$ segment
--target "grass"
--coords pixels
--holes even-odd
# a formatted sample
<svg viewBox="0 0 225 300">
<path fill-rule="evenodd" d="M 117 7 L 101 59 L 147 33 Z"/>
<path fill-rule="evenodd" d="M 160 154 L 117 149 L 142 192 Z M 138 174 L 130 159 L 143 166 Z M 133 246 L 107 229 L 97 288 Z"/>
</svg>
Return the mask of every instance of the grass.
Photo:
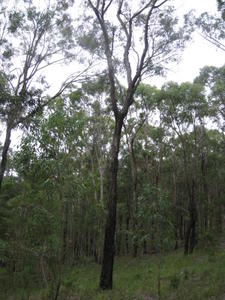
<svg viewBox="0 0 225 300">
<path fill-rule="evenodd" d="M 159 265 L 161 265 L 160 272 L 160 293 L 161 299 L 165 299 L 172 300 L 172 299 L 193 300 L 219 299 L 221 295 L 225 294 L 225 251 L 219 250 L 207 253 L 198 250 L 193 255 L 185 257 L 181 251 L 175 252 L 162 256 L 157 255 L 134 258 L 130 257 L 117 257 L 115 261 L 114 276 L 114 287 L 112 291 L 101 292 L 98 287 L 100 270 L 100 266 L 92 263 L 75 267 L 64 279 L 61 291 L 61 295 L 62 299 L 98 300 L 110 299 L 121 300 L 135 299 L 137 300 L 158 299 L 158 279 Z"/>
<path fill-rule="evenodd" d="M 218 248 L 216 249 L 196 250 L 194 254 L 189 256 L 184 256 L 182 250 L 163 255 L 142 256 L 137 258 L 127 257 L 116 257 L 114 269 L 114 283 L 112 291 L 101 291 L 98 286 L 101 267 L 93 262 L 87 261 L 84 263 L 74 266 L 72 270 L 65 271 L 60 291 L 60 296 L 59 300 L 122 300 L 153 300 L 158 299 L 159 267 L 160 264 L 160 300 L 174 300 L 204 300 L 223 299 L 221 295 L 225 295 L 225 251 Z M 13 296 L 8 300 L 18 300 L 25 299 L 34 300 L 51 299 L 46 296 L 46 290 L 39 290 L 37 293 L 25 298 L 20 295 Z"/>
</svg>

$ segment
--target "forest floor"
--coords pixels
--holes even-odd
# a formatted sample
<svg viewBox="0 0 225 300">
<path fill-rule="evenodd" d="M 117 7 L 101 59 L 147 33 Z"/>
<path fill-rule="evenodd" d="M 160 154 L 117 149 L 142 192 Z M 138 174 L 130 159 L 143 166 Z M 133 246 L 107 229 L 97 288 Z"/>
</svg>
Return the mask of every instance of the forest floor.
<svg viewBox="0 0 225 300">
<path fill-rule="evenodd" d="M 217 245 L 204 244 L 204 246 L 199 245 L 194 253 L 188 256 L 184 256 L 182 249 L 163 255 L 147 255 L 134 258 L 128 256 L 124 257 L 116 257 L 114 271 L 114 287 L 112 291 L 101 291 L 98 286 L 101 267 L 93 262 L 86 259 L 69 270 L 65 270 L 58 300 L 152 300 L 220 300 L 225 300 L 225 236 L 218 240 Z M 34 300 L 51 299 L 46 296 L 46 290 L 42 289 L 37 292 L 25 293 L 15 296 L 10 296 L 5 300 Z"/>
<path fill-rule="evenodd" d="M 207 299 L 212 300 L 216 299 L 220 300 L 224 300 L 225 290 L 225 249 L 218 248 L 213 250 L 206 249 L 198 250 L 192 255 L 185 257 L 181 250 L 165 255 L 142 256 L 137 258 L 127 257 L 117 257 L 115 262 L 114 279 L 114 290 L 102 293 L 98 288 L 98 284 L 100 271 L 100 267 L 94 264 L 83 265 L 74 270 L 72 274 L 65 279 L 63 287 L 66 293 L 71 289 L 70 293 L 71 297 L 68 296 L 63 299 L 78 300 L 104 300 L 108 299 L 119 300 L 154 300 L 158 299 L 179 300 L 205 300 Z"/>
</svg>

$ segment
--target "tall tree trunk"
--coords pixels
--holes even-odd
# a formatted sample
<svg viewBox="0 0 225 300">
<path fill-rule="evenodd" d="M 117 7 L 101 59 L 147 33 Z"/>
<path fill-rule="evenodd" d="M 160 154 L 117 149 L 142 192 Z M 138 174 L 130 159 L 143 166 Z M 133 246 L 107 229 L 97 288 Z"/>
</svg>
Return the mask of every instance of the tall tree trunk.
<svg viewBox="0 0 225 300">
<path fill-rule="evenodd" d="M 64 264 L 67 258 L 69 247 L 69 237 L 68 232 L 69 214 L 69 206 L 68 199 L 67 199 L 65 204 L 64 213 L 64 221 L 62 227 L 63 225 L 63 244 L 62 259 L 62 263 Z"/>
<path fill-rule="evenodd" d="M 129 254 L 129 238 L 130 222 L 130 210 L 128 202 L 130 201 L 127 201 L 127 207 L 128 209 L 126 219 L 126 227 L 125 242 L 126 250 L 126 254 Z"/>
<path fill-rule="evenodd" d="M 216 207 L 216 226 L 217 232 L 222 233 L 223 227 L 223 223 L 222 219 L 223 217 L 223 209 L 221 201 L 221 191 L 219 189 L 218 184 L 216 187 L 217 193 L 216 193 L 218 201 L 218 203 Z"/>
<path fill-rule="evenodd" d="M 208 186 L 206 176 L 206 171 L 205 154 L 203 153 L 201 153 L 201 170 L 202 180 L 204 196 L 205 200 L 204 198 L 204 229 L 207 230 L 209 224 L 208 220 L 209 202 L 209 197 Z"/>
<path fill-rule="evenodd" d="M 95 174 L 94 159 L 94 146 L 93 144 L 93 148 L 90 152 L 91 169 L 92 173 L 91 178 L 92 178 L 92 182 L 94 190 L 94 199 L 97 204 L 98 199 L 97 194 L 97 186 L 95 178 Z"/>
<path fill-rule="evenodd" d="M 132 186 L 133 214 L 133 231 L 134 235 L 133 242 L 133 256 L 136 257 L 137 255 L 138 248 L 137 233 L 137 208 L 138 210 L 137 204 L 138 206 L 137 199 L 137 169 L 135 156 L 134 149 L 134 138 L 132 138 L 130 145 L 130 156 L 131 168 Z"/>
<path fill-rule="evenodd" d="M 184 254 L 187 255 L 192 253 L 196 244 L 196 220 L 197 212 L 195 198 L 195 183 L 193 179 L 192 185 L 191 198 L 190 197 L 189 208 L 189 221 L 185 236 L 184 250 Z"/>
<path fill-rule="evenodd" d="M 195 182 L 193 178 L 192 181 L 192 187 L 189 178 L 190 178 L 188 174 L 187 156 L 185 144 L 182 138 L 181 141 L 183 149 L 183 156 L 184 172 L 186 184 L 186 187 L 188 195 L 189 202 L 188 206 L 189 214 L 189 219 L 186 230 L 184 240 L 185 238 L 184 245 L 184 254 L 187 255 L 193 252 L 196 242 L 196 216 L 197 210 L 195 196 Z"/>
<path fill-rule="evenodd" d="M 99 168 L 100 182 L 100 203 L 103 203 L 104 197 L 104 166 L 100 165 L 99 164 Z"/>
<path fill-rule="evenodd" d="M 61 287 L 62 274 L 63 254 L 63 195 L 61 183 L 61 178 L 59 170 L 58 169 L 57 176 L 58 193 L 59 219 L 58 238 L 59 238 L 58 253 L 58 262 L 57 260 L 58 266 L 58 276 L 57 280 L 56 289 L 54 297 L 54 300 L 57 300 L 59 295 L 60 285 Z"/>
<path fill-rule="evenodd" d="M 177 191 L 176 174 L 176 170 L 174 165 L 173 176 L 173 198 L 174 212 L 175 216 L 173 217 L 175 218 L 174 222 L 174 226 L 175 242 L 174 249 L 177 250 L 178 248 L 178 227 L 179 217 L 177 201 Z"/>
<path fill-rule="evenodd" d="M 9 123 L 7 126 L 5 139 L 2 152 L 2 155 L 0 167 L 0 191 L 1 193 L 2 184 L 6 168 L 7 162 L 8 152 L 11 141 L 10 139 L 11 137 L 12 126 Z"/>
<path fill-rule="evenodd" d="M 115 249 L 115 237 L 116 219 L 117 197 L 117 184 L 118 162 L 118 158 L 120 143 L 122 125 L 123 125 L 123 117 L 117 117 L 115 122 L 115 126 L 111 148 L 110 166 L 109 170 L 108 181 L 108 193 L 107 197 L 108 213 L 105 226 L 105 233 L 103 254 L 103 258 L 101 274 L 100 281 L 100 287 L 103 289 L 112 289 L 113 278 L 112 277 L 113 273 L 113 269 Z"/>
<path fill-rule="evenodd" d="M 118 219 L 119 223 L 119 232 L 117 234 L 117 252 L 116 252 L 118 256 L 120 255 L 122 246 L 122 239 L 121 234 L 122 236 L 122 229 L 123 217 L 121 214 Z"/>
</svg>

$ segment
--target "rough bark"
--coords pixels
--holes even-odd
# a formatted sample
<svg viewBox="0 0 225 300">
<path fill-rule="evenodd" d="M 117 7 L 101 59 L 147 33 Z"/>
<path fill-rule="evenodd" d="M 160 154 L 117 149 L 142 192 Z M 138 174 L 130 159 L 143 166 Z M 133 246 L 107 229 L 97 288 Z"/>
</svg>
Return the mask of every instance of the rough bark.
<svg viewBox="0 0 225 300">
<path fill-rule="evenodd" d="M 204 206 L 204 229 L 207 230 L 209 224 L 208 215 L 209 198 L 208 185 L 206 177 L 206 169 L 205 154 L 203 153 L 201 153 L 201 170 L 202 180 L 204 196 L 205 199 L 204 200 L 205 205 Z"/>
<path fill-rule="evenodd" d="M 57 300 L 59 295 L 60 286 L 61 286 L 62 277 L 62 273 L 63 255 L 63 194 L 61 184 L 61 179 L 59 170 L 58 169 L 57 176 L 58 199 L 59 213 L 59 220 L 58 237 L 59 241 L 58 250 L 58 258 L 57 256 L 58 262 L 57 260 L 58 266 L 58 275 L 56 289 L 55 293 L 54 300 Z"/>
<path fill-rule="evenodd" d="M 174 249 L 177 250 L 178 248 L 178 226 L 179 218 L 177 206 L 178 206 L 177 203 L 177 189 L 176 185 L 177 187 L 176 178 L 176 171 L 174 166 L 173 177 L 173 202 L 175 215 L 174 230 L 175 238 L 175 242 Z"/>
<path fill-rule="evenodd" d="M 111 147 L 110 164 L 108 179 L 108 197 L 107 201 L 108 209 L 108 213 L 105 226 L 105 233 L 103 253 L 103 260 L 100 281 L 100 287 L 103 289 L 112 289 L 113 279 L 112 277 L 113 273 L 113 269 L 115 246 L 115 239 L 116 219 L 117 197 L 117 182 L 118 164 L 119 144 L 120 146 L 121 131 L 123 123 L 123 118 L 117 118 L 115 124 L 115 128 Z"/>
<path fill-rule="evenodd" d="M 2 184 L 4 176 L 6 170 L 7 162 L 8 152 L 11 141 L 10 139 L 11 137 L 12 126 L 11 126 L 8 124 L 7 126 L 5 139 L 2 152 L 2 155 L 0 167 L 0 191 L 1 193 Z"/>
<path fill-rule="evenodd" d="M 126 223 L 126 227 L 125 242 L 126 250 L 126 254 L 129 254 L 129 238 L 130 222 L 130 211 L 129 204 L 128 202 L 130 201 L 127 201 L 127 210 Z"/>
<path fill-rule="evenodd" d="M 132 182 L 132 193 L 133 211 L 133 231 L 134 235 L 133 242 L 133 256 L 135 257 L 137 256 L 138 246 L 136 234 L 137 230 L 137 211 L 138 209 L 137 204 L 138 206 L 137 199 L 137 171 L 136 160 L 134 150 L 134 138 L 131 139 L 130 147 L 129 151 L 130 151 L 131 172 Z"/>
<path fill-rule="evenodd" d="M 191 198 L 190 197 L 189 208 L 189 221 L 185 236 L 184 250 L 184 254 L 187 255 L 192 253 L 196 244 L 196 218 L 197 212 L 195 198 L 195 183 L 193 179 L 192 185 Z"/>
</svg>

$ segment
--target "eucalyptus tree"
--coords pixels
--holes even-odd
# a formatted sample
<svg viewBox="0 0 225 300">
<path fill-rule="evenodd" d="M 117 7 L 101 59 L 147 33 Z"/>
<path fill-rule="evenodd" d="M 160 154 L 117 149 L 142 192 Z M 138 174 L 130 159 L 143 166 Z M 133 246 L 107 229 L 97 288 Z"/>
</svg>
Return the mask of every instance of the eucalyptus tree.
<svg viewBox="0 0 225 300">
<path fill-rule="evenodd" d="M 218 143 L 222 136 L 224 142 L 225 135 L 224 137 L 225 121 L 225 107 L 224 103 L 225 95 L 224 83 L 225 75 L 225 67 L 223 66 L 218 68 L 213 66 L 207 66 L 202 68 L 199 75 L 195 80 L 195 82 L 203 85 L 205 96 L 207 99 L 209 107 L 209 115 L 213 125 L 220 132 L 221 136 L 218 135 Z M 207 180 L 206 167 L 206 161 L 204 151 L 202 151 L 202 155 L 201 159 L 202 163 L 202 174 L 205 193 L 210 196 L 210 188 L 207 187 L 212 180 Z M 205 137 L 209 140 L 208 134 L 205 129 L 204 133 Z M 208 221 L 208 227 L 210 228 L 211 223 L 209 218 Z M 210 143 L 205 143 L 209 147 Z M 221 206 L 218 202 L 218 206 L 221 207 Z M 217 192 L 213 194 L 214 196 Z M 220 197 L 218 195 L 218 200 Z M 220 190 L 220 188 L 217 189 Z M 213 198 L 213 196 L 210 197 Z"/>
<path fill-rule="evenodd" d="M 205 12 L 200 15 L 199 17 L 195 17 L 192 21 L 192 25 L 197 26 L 201 31 L 201 33 L 202 37 L 212 44 L 216 46 L 219 50 L 225 51 L 225 5 L 223 0 L 217 0 L 217 7 L 220 14 L 221 15 L 213 15 L 209 13 Z"/>
<path fill-rule="evenodd" d="M 192 252 L 196 243 L 196 230 L 197 214 L 196 191 L 196 180 L 197 166 L 196 153 L 197 149 L 196 140 L 197 134 L 196 130 L 197 126 L 202 124 L 204 116 L 207 114 L 207 105 L 203 90 L 203 86 L 199 84 L 184 83 L 179 86 L 177 83 L 169 83 L 162 88 L 162 93 L 160 103 L 160 108 L 164 124 L 172 130 L 174 134 L 179 140 L 181 145 L 183 160 L 183 165 L 186 189 L 188 198 L 189 221 L 185 235 L 185 253 L 187 254 Z M 195 135 L 195 144 L 190 143 L 188 136 L 190 131 L 193 131 Z M 196 159 L 192 159 L 190 155 L 191 151 Z"/>
<path fill-rule="evenodd" d="M 91 240 L 93 245 L 88 248 L 94 248 L 95 259 L 99 264 L 102 259 L 102 242 L 104 218 L 105 214 L 105 196 L 106 192 L 105 185 L 105 174 L 107 170 L 107 164 L 109 152 L 108 150 L 113 126 L 112 116 L 108 112 L 108 107 L 103 105 L 107 100 L 109 91 L 107 78 L 106 74 L 102 74 L 94 78 L 90 79 L 83 83 L 81 89 L 81 97 L 86 106 L 87 122 L 85 145 L 85 152 L 84 156 L 87 162 L 87 168 L 88 172 L 84 180 L 85 182 L 89 177 L 91 180 L 89 187 L 93 193 L 87 197 L 91 200 L 88 210 L 92 211 L 92 215 L 95 216 L 93 222 L 93 226 L 88 228 L 86 235 L 90 236 L 86 240 Z"/>
<path fill-rule="evenodd" d="M 222 133 L 224 132 L 225 124 L 225 103 L 224 105 L 225 93 L 224 83 L 225 77 L 225 66 L 220 67 L 218 68 L 214 66 L 207 66 L 203 68 L 202 68 L 199 75 L 195 80 L 195 82 L 203 85 L 204 86 L 205 94 L 208 99 L 210 111 L 211 116 L 218 125 L 218 129 L 222 129 Z"/>
<path fill-rule="evenodd" d="M 95 193 L 95 200 L 99 199 L 102 204 L 104 199 L 104 176 L 106 168 L 106 164 L 108 155 L 108 150 L 109 142 L 111 134 L 112 126 L 112 120 L 111 115 L 108 114 L 108 108 L 104 106 L 104 102 L 107 101 L 109 91 L 108 86 L 107 77 L 105 73 L 95 79 L 89 80 L 82 84 L 82 90 L 83 96 L 89 103 L 89 107 L 88 111 L 89 117 L 89 128 L 88 130 L 89 142 L 87 146 L 90 150 L 90 156 L 92 164 L 92 170 L 94 170 L 94 163 L 97 163 L 97 167 L 99 175 L 100 191 L 99 196 L 96 189 Z M 94 186 L 96 186 L 96 182 L 95 184 L 93 180 Z"/>
<path fill-rule="evenodd" d="M 129 120 L 128 124 L 124 124 L 126 137 L 127 145 L 128 150 L 130 159 L 130 165 L 132 184 L 131 183 L 132 191 L 132 203 L 128 203 L 132 206 L 133 232 L 133 256 L 136 257 L 137 255 L 138 250 L 137 235 L 137 223 L 138 205 L 137 184 L 137 165 L 135 151 L 135 142 L 139 132 L 144 124 L 145 123 L 145 119 L 142 114 L 139 121 L 138 119 L 138 124 L 136 124 L 136 120 L 132 118 L 129 118 Z"/>
<path fill-rule="evenodd" d="M 19 205 L 22 205 L 22 212 L 28 205 L 27 220 L 23 220 L 19 215 L 17 216 L 23 226 L 19 227 L 22 234 L 26 228 L 27 233 L 23 235 L 20 245 L 26 244 L 28 250 L 32 248 L 33 251 L 30 256 L 32 265 L 36 266 L 36 262 L 32 262 L 36 252 L 39 261 L 44 281 L 47 287 L 52 283 L 54 299 L 57 299 L 61 283 L 63 264 L 70 262 L 74 259 L 77 240 L 76 233 L 80 231 L 85 238 L 85 235 L 80 224 L 85 223 L 78 217 L 82 210 L 82 206 L 88 207 L 89 203 L 80 205 L 81 199 L 85 198 L 82 194 L 87 193 L 87 189 L 83 187 L 83 170 L 80 166 L 84 156 L 83 151 L 85 139 L 85 126 L 87 126 L 87 119 L 84 110 L 75 108 L 69 99 L 58 98 L 55 102 L 48 106 L 48 114 L 34 117 L 34 126 L 29 126 L 26 133 L 25 137 L 22 141 L 21 148 L 16 155 L 16 169 L 23 191 L 23 195 L 18 195 Z M 26 261 L 22 252 L 21 254 L 21 261 Z M 85 213 L 81 217 L 86 218 Z M 17 230 L 14 225 L 13 231 Z M 51 238 L 53 242 L 51 245 Z"/>
<path fill-rule="evenodd" d="M 2 184 L 6 166 L 8 149 L 9 149 L 12 130 L 29 123 L 32 117 L 39 111 L 41 111 L 48 102 L 57 98 L 68 86 L 72 82 L 77 78 L 78 74 L 72 76 L 64 80 L 64 82 L 58 90 L 53 96 L 45 96 L 49 86 L 44 72 L 54 64 L 68 61 L 75 55 L 73 36 L 74 31 L 68 11 L 69 7 L 73 4 L 72 0 L 64 0 L 51 3 L 46 1 L 38 4 L 34 1 L 26 1 L 24 0 L 8 2 L 4 0 L 1 2 L 2 6 L 0 26 L 0 59 L 1 63 L 0 78 L 0 95 L 1 99 L 0 108 L 0 117 L 6 129 L 1 161 L 0 172 L 0 189 Z"/>
<path fill-rule="evenodd" d="M 158 89 L 155 87 L 141 83 L 138 87 L 135 94 L 135 101 L 134 105 L 130 109 L 127 118 L 124 123 L 124 132 L 125 130 L 127 149 L 124 151 L 128 150 L 130 161 L 131 180 L 132 200 L 128 205 L 128 210 L 130 206 L 132 208 L 133 236 L 132 242 L 133 246 L 133 256 L 137 256 L 138 250 L 138 196 L 138 175 L 137 169 L 138 165 L 137 158 L 137 149 L 136 145 L 139 141 L 139 150 L 141 147 L 141 143 L 143 143 L 143 140 L 147 140 L 146 132 L 146 128 L 152 120 L 152 116 L 155 111 L 155 102 L 157 95 Z"/>
<path fill-rule="evenodd" d="M 175 60 L 178 49 L 183 48 L 185 42 L 188 38 L 183 29 L 176 28 L 178 20 L 174 17 L 174 11 L 172 7 L 167 6 L 169 1 L 161 0 L 130 2 L 124 0 L 116 1 L 95 0 L 97 1 L 87 0 L 86 5 L 89 9 L 85 8 L 83 22 L 80 29 L 83 34 L 79 39 L 80 43 L 84 49 L 90 50 L 92 54 L 101 62 L 101 66 L 107 70 L 109 90 L 109 105 L 114 117 L 115 124 L 112 138 L 108 177 L 108 215 L 106 220 L 102 270 L 101 272 L 100 285 L 102 289 L 112 289 L 113 264 L 114 260 L 114 242 L 116 223 L 117 189 L 118 157 L 120 146 L 121 132 L 124 120 L 126 118 L 129 108 L 134 103 L 134 94 L 141 80 L 145 76 L 151 76 L 157 74 L 162 73 L 165 65 L 170 60 Z M 125 89 L 122 85 L 125 81 Z"/>
</svg>

